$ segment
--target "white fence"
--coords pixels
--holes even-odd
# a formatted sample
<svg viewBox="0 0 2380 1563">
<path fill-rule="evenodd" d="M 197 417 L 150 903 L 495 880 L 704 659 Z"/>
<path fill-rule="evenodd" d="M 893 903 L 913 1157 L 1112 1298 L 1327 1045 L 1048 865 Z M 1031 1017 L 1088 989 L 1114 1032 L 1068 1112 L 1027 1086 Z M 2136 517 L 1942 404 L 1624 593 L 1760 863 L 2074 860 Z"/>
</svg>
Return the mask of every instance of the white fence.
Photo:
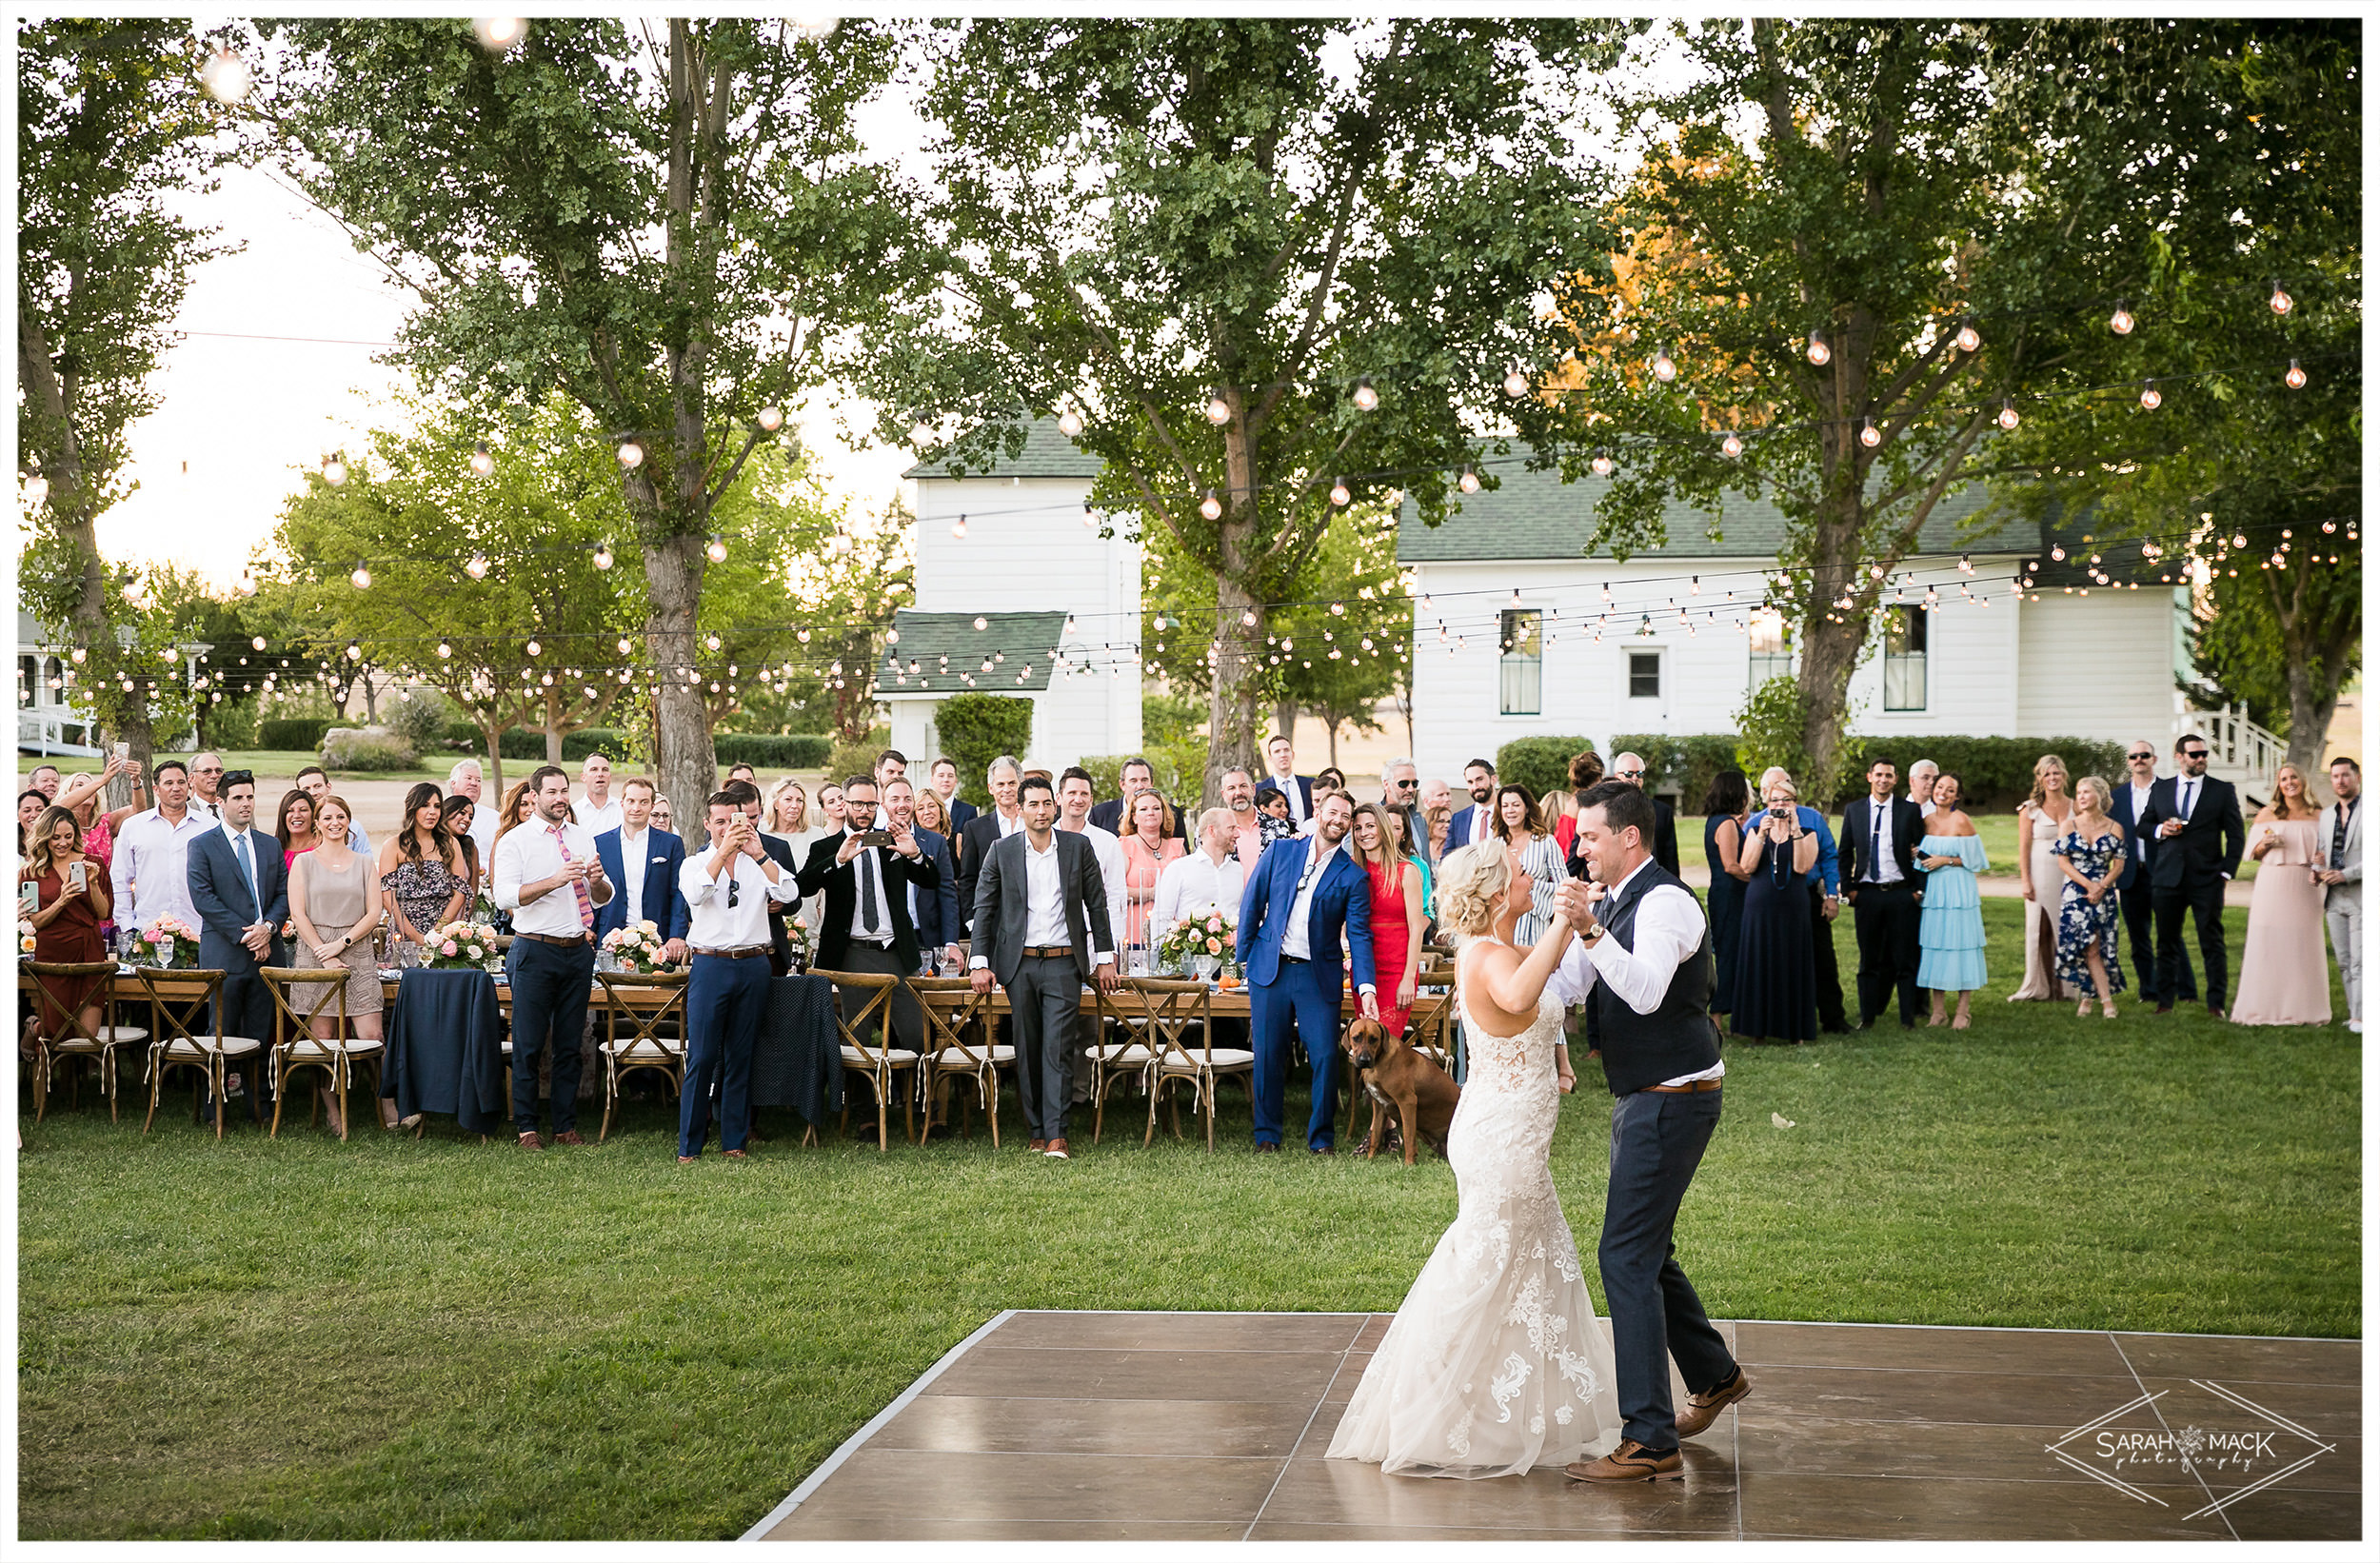
<svg viewBox="0 0 2380 1563">
<path fill-rule="evenodd" d="M 2175 717 L 2174 737 L 2193 730 L 2205 736 L 2211 751 L 2207 773 L 2231 782 L 2244 796 L 2262 801 L 2271 799 L 2276 769 L 2287 759 L 2287 742 L 2229 705 L 2214 711 L 2184 711 Z"/>
</svg>

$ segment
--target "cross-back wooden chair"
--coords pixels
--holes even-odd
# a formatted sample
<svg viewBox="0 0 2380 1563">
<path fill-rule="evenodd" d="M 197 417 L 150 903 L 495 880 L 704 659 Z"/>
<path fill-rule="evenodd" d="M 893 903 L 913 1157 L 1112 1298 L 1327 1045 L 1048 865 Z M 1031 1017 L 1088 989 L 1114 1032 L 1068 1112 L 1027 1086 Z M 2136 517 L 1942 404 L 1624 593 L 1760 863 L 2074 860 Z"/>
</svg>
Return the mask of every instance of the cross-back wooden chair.
<svg viewBox="0 0 2380 1563">
<path fill-rule="evenodd" d="M 991 995 L 976 993 L 970 979 L 938 977 L 909 979 L 906 983 L 920 1004 L 925 1025 L 923 1056 L 919 1070 L 919 1097 L 930 1130 L 941 1094 L 952 1083 L 970 1080 L 976 1088 L 972 1100 L 962 1091 L 959 1098 L 963 1134 L 971 1139 L 973 1108 L 980 1102 L 989 1121 L 994 1149 L 999 1147 L 998 1112 L 1000 1069 L 1015 1069 L 1015 1047 L 995 1042 Z"/>
<path fill-rule="evenodd" d="M 114 1055 L 117 1049 L 146 1041 L 149 1034 L 147 1029 L 104 1023 L 94 1028 L 84 1023 L 83 1013 L 89 1001 L 65 1006 L 47 984 L 51 981 L 84 985 L 95 994 L 105 1019 L 112 980 L 118 969 L 113 960 L 90 962 L 49 962 L 27 960 L 20 963 L 20 987 L 32 993 L 34 1007 L 34 1084 L 37 1124 L 45 1114 L 53 1073 L 63 1059 L 85 1057 L 96 1060 L 102 1089 L 109 1102 L 111 1122 L 118 1120 L 118 1072 Z M 74 1104 L 79 1106 L 79 1074 L 70 1077 Z"/>
<path fill-rule="evenodd" d="M 222 1035 L 219 1030 L 226 972 L 220 969 L 158 968 L 135 966 L 131 973 L 147 996 L 152 1020 L 149 1064 L 150 1099 L 144 1134 L 152 1126 L 167 1069 L 174 1067 L 197 1068 L 215 1104 L 215 1126 L 219 1140 L 224 1135 L 228 1062 L 260 1053 L 267 1044 L 260 1039 Z M 202 1030 L 192 1031 L 185 1016 L 206 1016 Z M 194 1116 L 199 1101 L 194 1088 Z"/>
<path fill-rule="evenodd" d="M 688 1035 L 686 1011 L 689 973 L 618 973 L 598 969 L 595 975 L 605 996 L 606 1013 L 612 1023 L 599 1045 L 605 1064 L 605 1103 L 598 1143 L 606 1138 L 615 1117 L 623 1080 L 638 1071 L 662 1073 L 680 1093 L 684 1092 Z M 621 1036 L 617 1021 L 626 1019 L 633 1035 Z"/>
<path fill-rule="evenodd" d="M 372 1101 L 377 1104 L 382 1040 L 347 1037 L 347 985 L 351 974 L 345 965 L 311 968 L 265 967 L 262 972 L 274 1005 L 282 1035 L 270 1051 L 270 1077 L 276 1100 L 270 1136 L 276 1138 L 286 1100 L 286 1084 L 299 1069 L 315 1068 L 325 1071 L 338 1101 L 342 1141 L 347 1140 L 349 1124 L 347 1096 L 354 1062 L 367 1058 L 374 1061 Z M 295 989 L 301 984 L 319 984 L 319 991 L 301 1003 Z M 332 1021 L 332 1037 L 326 1039 L 311 1035 L 314 1023 Z M 309 1128 L 319 1118 L 319 1103 L 309 1099 Z"/>
<path fill-rule="evenodd" d="M 1192 1087 L 1194 1115 L 1203 1116 L 1208 1148 L 1214 1151 L 1218 1091 L 1224 1077 L 1243 1077 L 1252 1091 L 1255 1055 L 1248 1049 L 1215 1047 L 1212 996 L 1203 981 L 1141 979 L 1128 984 L 1146 1009 L 1144 1035 L 1153 1056 L 1147 1069 L 1149 1110 L 1143 1148 L 1153 1143 L 1160 1103 L 1172 1084 L 1186 1082 Z M 1178 1097 L 1166 1103 L 1174 1138 L 1181 1138 Z"/>
<path fill-rule="evenodd" d="M 842 1060 L 846 1072 L 865 1078 L 875 1095 L 880 1152 L 888 1149 L 888 1113 L 898 1076 L 918 1069 L 920 1054 L 894 1045 L 893 999 L 903 984 L 900 977 L 888 974 L 834 972 L 813 968 L 810 975 L 827 978 L 836 992 L 835 1015 L 842 1040 Z M 900 1098 L 903 1109 L 904 1139 L 916 1139 L 913 1095 L 904 1093 Z M 846 1017 L 842 1000 L 845 991 L 869 996 Z M 872 1019 L 877 1041 L 872 1047 L 865 1039 Z M 847 1128 L 849 1110 L 847 1096 L 841 1122 Z"/>
</svg>

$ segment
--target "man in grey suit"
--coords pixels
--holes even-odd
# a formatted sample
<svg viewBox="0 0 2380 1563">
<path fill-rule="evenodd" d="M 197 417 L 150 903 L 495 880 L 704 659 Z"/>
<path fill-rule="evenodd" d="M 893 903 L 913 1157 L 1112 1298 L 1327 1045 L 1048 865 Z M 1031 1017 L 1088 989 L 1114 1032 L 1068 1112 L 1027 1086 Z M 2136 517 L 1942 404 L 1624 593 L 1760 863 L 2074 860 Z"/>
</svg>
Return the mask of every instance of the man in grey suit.
<svg viewBox="0 0 2380 1563">
<path fill-rule="evenodd" d="M 2315 877 L 2325 885 L 2326 920 L 2344 986 L 2348 1009 L 2348 1030 L 2360 1035 L 2360 892 L 2361 871 L 2360 810 L 2360 765 L 2351 758 L 2340 757 L 2330 762 L 2330 775 L 2336 801 L 2321 817 L 2316 848 L 2324 854 Z"/>
<path fill-rule="evenodd" d="M 1080 988 L 1094 978 L 1104 992 L 1118 985 L 1105 886 L 1099 861 L 1085 836 L 1054 830 L 1057 798 L 1045 778 L 1024 780 L 1019 795 L 1024 828 L 994 841 L 984 853 L 975 884 L 970 966 L 975 992 L 989 994 L 995 976 L 1008 996 L 1018 1054 L 1018 1088 L 1028 1129 L 1028 1151 L 1062 1159 L 1068 1157 L 1064 1119 L 1070 1098 L 1070 1071 L 1080 1030 Z"/>
</svg>

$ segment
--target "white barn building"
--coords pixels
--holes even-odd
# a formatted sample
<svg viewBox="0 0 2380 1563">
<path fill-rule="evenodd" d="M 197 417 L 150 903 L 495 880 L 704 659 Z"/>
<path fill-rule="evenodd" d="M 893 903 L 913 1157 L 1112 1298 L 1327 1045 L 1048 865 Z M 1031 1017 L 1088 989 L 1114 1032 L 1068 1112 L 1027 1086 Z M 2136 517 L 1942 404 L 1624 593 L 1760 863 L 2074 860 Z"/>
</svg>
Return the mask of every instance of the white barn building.
<svg viewBox="0 0 2380 1563">
<path fill-rule="evenodd" d="M 1137 659 L 1140 614 L 1140 549 L 1125 533 L 1129 518 L 1118 517 L 1103 540 L 1085 506 L 1101 463 L 1074 446 L 1047 418 L 1030 423 L 1021 453 L 959 478 L 945 467 L 922 463 L 903 475 L 916 484 L 915 607 L 900 611 L 877 678 L 878 698 L 888 709 L 891 746 L 914 758 L 941 753 L 935 710 L 951 693 L 979 692 L 1029 698 L 1035 709 L 1026 764 L 1061 767 L 1085 755 L 1129 753 L 1142 745 L 1140 691 Z M 1052 676 L 1060 661 L 1092 671 Z"/>
<path fill-rule="evenodd" d="M 1620 561 L 1580 555 L 1607 482 L 1590 477 L 1565 485 L 1555 472 L 1513 472 L 1432 529 L 1406 505 L 1398 549 L 1416 594 L 1414 694 L 1416 756 L 1423 774 L 1451 776 L 1517 737 L 1582 734 L 1607 745 L 1615 734 L 1731 734 L 1749 689 L 1796 664 L 1790 635 L 1779 616 L 1759 611 L 1787 525 L 1773 505 L 1730 496 L 1718 516 L 1674 504 L 1665 546 Z M 1947 499 L 1926 524 L 1917 553 L 1894 581 L 1900 595 L 1850 683 L 1851 727 L 1855 733 L 2083 737 L 2116 742 L 2169 734 L 2182 706 L 2175 681 L 2189 681 L 2188 594 L 2133 545 L 2107 548 L 2094 567 L 2092 547 L 2013 521 L 1982 537 L 1966 531 L 1981 496 Z M 2021 598 L 2011 588 L 2020 572 L 2035 582 Z"/>
</svg>

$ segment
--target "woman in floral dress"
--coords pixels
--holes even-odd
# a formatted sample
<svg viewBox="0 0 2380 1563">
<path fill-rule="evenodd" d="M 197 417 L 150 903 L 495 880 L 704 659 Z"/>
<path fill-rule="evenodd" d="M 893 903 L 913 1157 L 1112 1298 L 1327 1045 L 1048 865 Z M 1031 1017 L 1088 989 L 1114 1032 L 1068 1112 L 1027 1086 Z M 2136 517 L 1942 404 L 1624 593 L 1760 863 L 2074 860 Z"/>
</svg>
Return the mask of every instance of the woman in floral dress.
<svg viewBox="0 0 2380 1563">
<path fill-rule="evenodd" d="M 2097 997 L 2107 1019 L 2117 1015 L 2112 996 L 2126 983 L 2116 947 L 2120 914 L 2114 887 L 2126 848 L 2124 828 L 2107 816 L 2109 785 L 2098 777 L 2085 777 L 2075 784 L 2073 809 L 2065 831 L 2049 848 L 2063 879 L 2056 926 L 2055 956 L 2058 977 L 2083 994 L 2076 1016 L 2088 1015 L 2092 998 Z"/>
</svg>

